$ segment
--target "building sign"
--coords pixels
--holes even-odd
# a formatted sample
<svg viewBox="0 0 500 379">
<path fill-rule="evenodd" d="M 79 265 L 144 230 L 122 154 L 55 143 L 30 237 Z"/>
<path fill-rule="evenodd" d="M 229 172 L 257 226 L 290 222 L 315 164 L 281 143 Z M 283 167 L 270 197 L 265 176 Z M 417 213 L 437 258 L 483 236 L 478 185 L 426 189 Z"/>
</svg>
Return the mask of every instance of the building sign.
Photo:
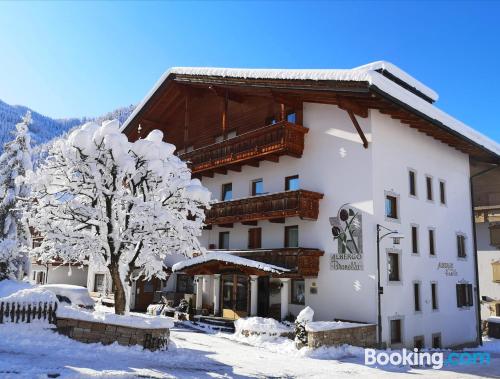
<svg viewBox="0 0 500 379">
<path fill-rule="evenodd" d="M 450 262 L 439 262 L 438 265 L 438 270 L 443 270 L 446 276 L 458 276 L 458 273 L 455 267 L 454 268 L 454 263 Z"/>
<path fill-rule="evenodd" d="M 332 232 L 334 239 L 337 243 L 337 252 L 331 255 L 330 266 L 330 270 L 345 270 L 354 271 L 363 269 L 362 233 L 362 217 L 358 210 L 346 204 L 340 208 L 336 217 L 331 217 L 330 222 L 332 226 Z"/>
</svg>

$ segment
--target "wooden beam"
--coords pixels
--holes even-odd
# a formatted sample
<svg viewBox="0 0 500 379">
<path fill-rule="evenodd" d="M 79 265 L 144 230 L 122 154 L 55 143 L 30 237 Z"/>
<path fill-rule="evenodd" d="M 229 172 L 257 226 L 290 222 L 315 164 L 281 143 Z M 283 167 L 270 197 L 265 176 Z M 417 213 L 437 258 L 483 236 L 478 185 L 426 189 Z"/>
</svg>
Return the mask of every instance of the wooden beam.
<svg viewBox="0 0 500 379">
<path fill-rule="evenodd" d="M 226 168 L 229 170 L 231 170 L 237 172 L 241 172 L 241 165 L 233 165 Z"/>
<path fill-rule="evenodd" d="M 259 168 L 258 167 L 260 166 L 260 162 L 258 161 L 251 161 L 247 163 L 250 166 Z"/>
<path fill-rule="evenodd" d="M 256 226 L 258 225 L 258 221 L 245 221 L 241 222 L 242 224 L 243 225 L 252 226 Z"/>
<path fill-rule="evenodd" d="M 347 112 L 362 141 L 365 149 L 368 148 L 368 142 L 354 114 L 351 110 L 347 110 Z"/>
<path fill-rule="evenodd" d="M 269 222 L 274 223 L 285 223 L 285 218 L 273 218 L 275 219 L 270 219 Z"/>
<path fill-rule="evenodd" d="M 286 108 L 284 103 L 281 103 L 280 106 L 280 119 L 281 121 L 285 121 L 286 117 Z"/>
<path fill-rule="evenodd" d="M 222 97 L 222 117 L 221 121 L 222 125 L 222 131 L 223 139 L 226 139 L 227 131 L 227 117 L 228 101 L 227 96 L 223 96 L 225 97 Z"/>
<path fill-rule="evenodd" d="M 347 111 L 355 114 L 363 118 L 367 118 L 368 116 L 368 108 L 360 106 L 359 104 L 352 100 L 342 97 L 338 99 L 338 107 Z"/>
<path fill-rule="evenodd" d="M 217 96 L 219 97 L 226 98 L 231 101 L 239 103 L 243 103 L 244 101 L 244 97 L 233 92 L 231 92 L 227 89 L 211 85 L 207 88 L 213 93 Z"/>
<path fill-rule="evenodd" d="M 215 173 L 223 175 L 226 175 L 227 173 L 227 169 L 223 168 L 215 168 L 214 170 L 214 174 Z"/>
<path fill-rule="evenodd" d="M 229 223 L 225 224 L 220 224 L 217 226 L 221 227 L 228 228 L 233 228 L 234 224 L 232 223 Z"/>
<path fill-rule="evenodd" d="M 277 163 L 279 162 L 279 156 L 275 155 L 268 155 L 264 157 L 265 160 Z"/>
<path fill-rule="evenodd" d="M 186 92 L 185 97 L 185 101 L 184 120 L 184 133 L 183 137 L 184 149 L 186 149 L 188 144 L 188 139 L 189 119 L 189 115 L 190 117 L 189 110 L 189 93 Z"/>
</svg>

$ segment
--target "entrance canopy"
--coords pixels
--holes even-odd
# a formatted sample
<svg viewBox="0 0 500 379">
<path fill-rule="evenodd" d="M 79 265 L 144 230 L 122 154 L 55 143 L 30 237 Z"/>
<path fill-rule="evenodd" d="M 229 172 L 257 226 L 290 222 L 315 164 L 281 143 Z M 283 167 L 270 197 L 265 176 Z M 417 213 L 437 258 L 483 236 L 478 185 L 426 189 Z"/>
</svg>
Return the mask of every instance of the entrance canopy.
<svg viewBox="0 0 500 379">
<path fill-rule="evenodd" d="M 236 270 L 247 274 L 247 275 L 270 276 L 283 278 L 306 277 L 317 277 L 319 270 L 319 258 L 324 254 L 322 250 L 299 248 L 282 248 L 278 249 L 231 250 L 209 250 L 204 254 L 175 264 L 171 269 L 175 272 L 182 271 L 190 275 L 206 275 L 219 274 L 225 271 Z"/>
<path fill-rule="evenodd" d="M 197 275 L 204 274 L 208 275 L 220 273 L 222 271 L 234 268 L 246 273 L 256 275 L 266 275 L 275 274 L 280 275 L 290 271 L 289 269 L 257 261 L 231 254 L 229 252 L 217 251 L 209 251 L 205 254 L 174 264 L 172 268 L 173 272 L 179 271 L 190 272 Z"/>
</svg>

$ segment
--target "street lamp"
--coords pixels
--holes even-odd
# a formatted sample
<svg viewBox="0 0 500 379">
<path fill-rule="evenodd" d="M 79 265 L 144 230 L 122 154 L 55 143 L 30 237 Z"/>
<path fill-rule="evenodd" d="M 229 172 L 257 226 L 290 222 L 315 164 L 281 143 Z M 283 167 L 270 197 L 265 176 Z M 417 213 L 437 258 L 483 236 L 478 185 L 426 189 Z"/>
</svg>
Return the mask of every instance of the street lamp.
<svg viewBox="0 0 500 379">
<path fill-rule="evenodd" d="M 390 236 L 392 239 L 394 245 L 399 245 L 401 240 L 405 237 L 396 230 L 392 230 L 385 227 L 377 223 L 377 283 L 378 305 L 378 342 L 379 348 L 382 348 L 382 336 L 381 303 L 381 296 L 383 293 L 383 288 L 380 283 L 380 243 L 385 237 Z"/>
</svg>

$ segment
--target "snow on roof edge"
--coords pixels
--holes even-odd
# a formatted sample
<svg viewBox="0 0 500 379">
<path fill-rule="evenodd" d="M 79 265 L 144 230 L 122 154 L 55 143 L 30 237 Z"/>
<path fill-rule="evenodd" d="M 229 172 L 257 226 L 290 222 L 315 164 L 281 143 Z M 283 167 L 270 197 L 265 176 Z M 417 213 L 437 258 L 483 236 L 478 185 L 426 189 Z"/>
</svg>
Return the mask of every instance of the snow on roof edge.
<svg viewBox="0 0 500 379">
<path fill-rule="evenodd" d="M 260 270 L 279 274 L 290 271 L 289 269 L 261 262 L 219 251 L 209 251 L 202 255 L 179 262 L 172 266 L 172 272 L 182 271 L 185 268 L 204 263 L 211 261 L 217 261 L 230 263 L 253 268 Z"/>
<path fill-rule="evenodd" d="M 378 61 L 351 69 L 317 69 L 313 70 L 303 69 L 248 69 L 201 67 L 173 67 L 164 73 L 134 110 L 121 127 L 122 132 L 137 115 L 158 89 L 171 74 L 180 74 L 198 76 L 213 76 L 251 78 L 287 80 L 312 80 L 365 81 L 405 104 L 450 128 L 469 140 L 481 146 L 498 157 L 500 157 L 500 144 L 451 116 L 430 103 L 387 78 L 375 70 L 384 69 L 429 97 L 437 99 L 438 94 L 390 62 Z"/>
</svg>

